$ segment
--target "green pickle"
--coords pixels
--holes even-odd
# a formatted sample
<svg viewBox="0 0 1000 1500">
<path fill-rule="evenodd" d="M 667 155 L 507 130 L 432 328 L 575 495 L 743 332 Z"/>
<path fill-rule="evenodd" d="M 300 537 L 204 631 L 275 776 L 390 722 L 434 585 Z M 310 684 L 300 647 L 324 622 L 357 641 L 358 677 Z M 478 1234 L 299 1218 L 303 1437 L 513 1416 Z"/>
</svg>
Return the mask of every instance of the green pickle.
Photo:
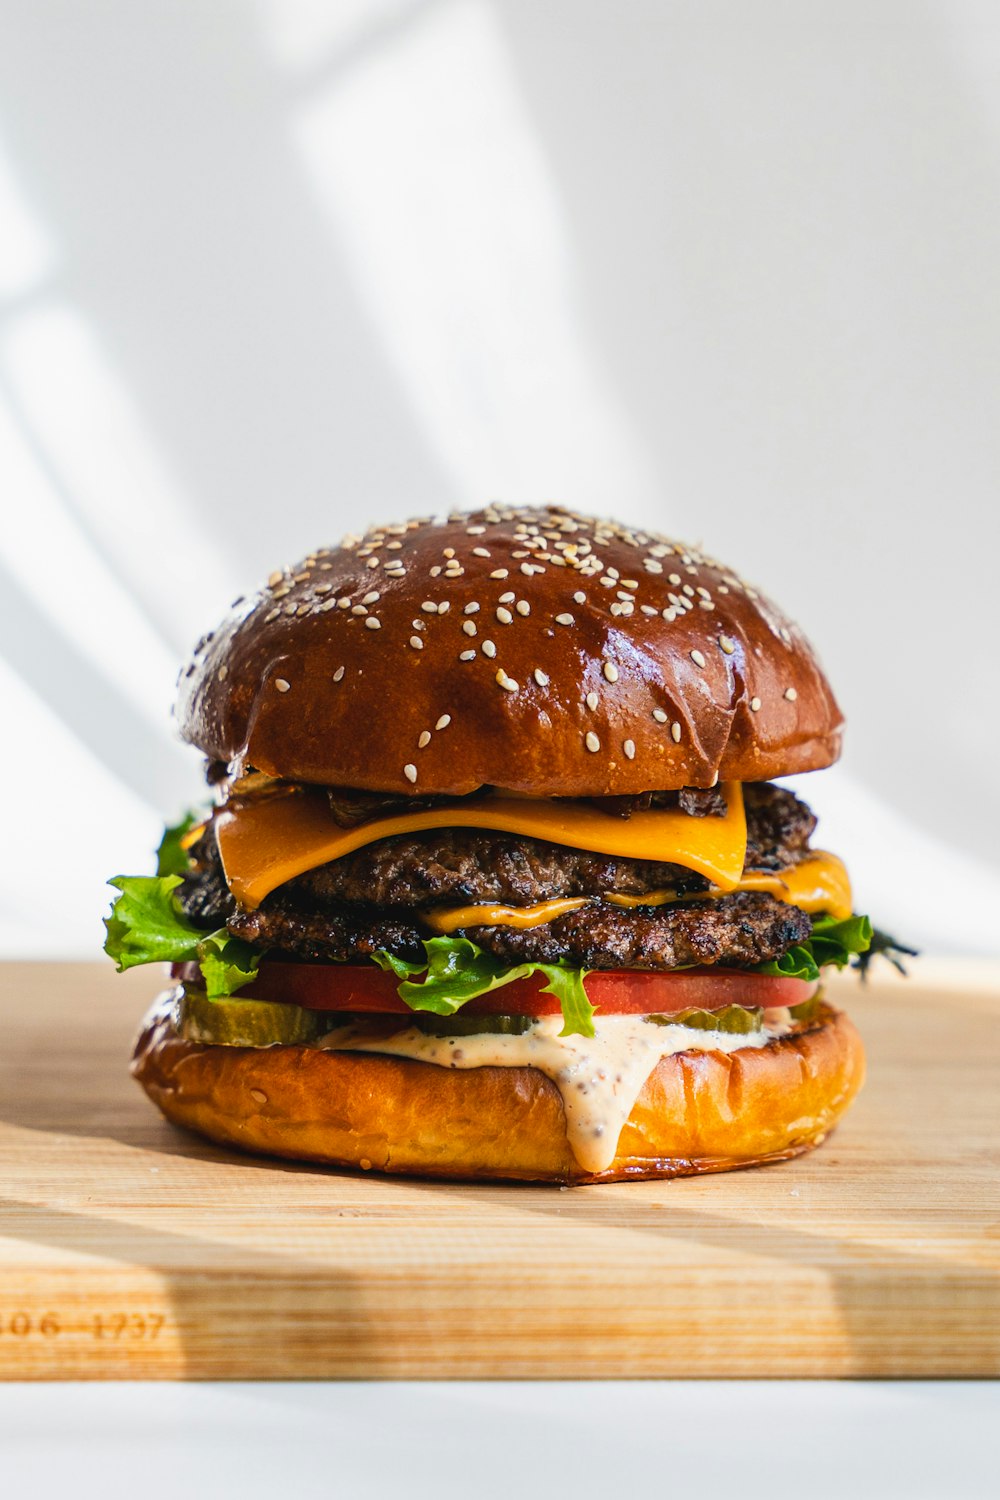
<svg viewBox="0 0 1000 1500">
<path fill-rule="evenodd" d="M 762 1023 L 763 1011 L 759 1008 L 750 1009 L 732 1004 L 714 1012 L 697 1008 L 671 1015 L 648 1015 L 645 1019 L 650 1023 L 662 1026 L 676 1024 L 703 1030 L 737 1034 L 748 1034 L 759 1029 Z"/>
<path fill-rule="evenodd" d="M 175 1002 L 173 1017 L 175 1030 L 187 1040 L 207 1045 L 262 1048 L 279 1045 L 296 1045 L 309 1042 L 330 1028 L 322 1023 L 322 1014 L 305 1010 L 293 1004 L 274 1003 L 235 996 L 210 1000 L 204 992 L 185 990 Z"/>
<path fill-rule="evenodd" d="M 482 1034 L 503 1034 L 518 1035 L 526 1033 L 534 1023 L 534 1018 L 525 1015 L 453 1016 L 447 1018 L 433 1015 L 415 1013 L 405 1024 L 411 1024 L 426 1034 L 445 1037 L 452 1036 L 468 1036 Z"/>
</svg>

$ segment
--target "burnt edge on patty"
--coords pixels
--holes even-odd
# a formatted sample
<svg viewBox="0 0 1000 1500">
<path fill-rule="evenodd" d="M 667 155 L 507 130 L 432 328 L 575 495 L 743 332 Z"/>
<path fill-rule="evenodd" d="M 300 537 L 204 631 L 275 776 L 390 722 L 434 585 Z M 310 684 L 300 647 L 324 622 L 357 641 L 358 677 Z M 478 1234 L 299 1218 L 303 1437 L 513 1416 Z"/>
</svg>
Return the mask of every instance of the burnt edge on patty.
<svg viewBox="0 0 1000 1500">
<path fill-rule="evenodd" d="M 736 893 L 702 902 L 690 899 L 709 887 L 706 879 L 679 865 L 601 855 L 487 830 L 451 828 L 385 838 L 286 883 L 267 897 L 256 912 L 239 909 L 227 887 L 211 827 L 191 852 L 199 868 L 179 889 L 180 902 L 191 919 L 212 929 L 221 925 L 253 945 L 285 956 L 317 961 L 344 961 L 367 957 L 382 948 L 415 960 L 422 957 L 421 939 L 434 935 L 415 908 L 444 904 L 495 903 L 523 906 L 558 897 L 591 897 L 591 905 L 540 926 L 520 931 L 506 926 L 470 927 L 460 933 L 509 962 L 566 960 L 585 967 L 670 968 L 696 963 L 758 964 L 778 957 L 810 934 L 812 922 L 804 912 L 763 893 Z M 816 820 L 810 810 L 788 790 L 761 782 L 744 786 L 748 831 L 746 870 L 776 871 L 795 863 L 805 855 Z M 668 887 L 687 899 L 674 905 L 624 909 L 598 899 L 608 891 L 639 897 Z"/>
</svg>

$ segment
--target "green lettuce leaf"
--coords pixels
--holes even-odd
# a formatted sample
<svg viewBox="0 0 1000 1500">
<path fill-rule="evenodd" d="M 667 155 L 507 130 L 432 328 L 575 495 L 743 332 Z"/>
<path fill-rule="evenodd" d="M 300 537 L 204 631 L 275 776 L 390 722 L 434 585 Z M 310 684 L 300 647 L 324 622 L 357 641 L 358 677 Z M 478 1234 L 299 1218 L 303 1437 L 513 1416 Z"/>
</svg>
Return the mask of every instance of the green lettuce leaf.
<svg viewBox="0 0 1000 1500">
<path fill-rule="evenodd" d="M 810 981 L 819 979 L 821 967 L 831 965 L 842 969 L 857 955 L 867 953 L 874 933 L 868 916 L 854 914 L 850 918 L 839 920 L 828 915 L 815 917 L 810 939 L 793 947 L 779 959 L 756 967 L 754 972 L 806 979 Z"/>
<path fill-rule="evenodd" d="M 186 849 L 182 847 L 181 841 L 186 834 L 201 821 L 200 815 L 190 809 L 176 825 L 168 826 L 165 830 L 157 851 L 157 876 L 185 876 L 190 868 L 190 860 Z"/>
<path fill-rule="evenodd" d="M 562 963 L 525 963 L 509 967 L 465 938 L 439 937 L 424 941 L 425 962 L 409 962 L 382 950 L 373 955 L 375 962 L 385 971 L 393 972 L 401 981 L 397 994 L 412 1009 L 447 1016 L 455 1014 L 467 1001 L 535 973 L 543 974 L 547 980 L 542 992 L 553 994 L 559 999 L 564 1019 L 563 1036 L 573 1035 L 594 1036 L 593 1007 L 587 997 L 584 985 L 585 971 Z"/>
<path fill-rule="evenodd" d="M 119 973 L 138 965 L 157 962 L 174 963 L 199 962 L 209 998 L 228 996 L 257 976 L 259 957 L 247 943 L 230 936 L 224 927 L 208 934 L 193 925 L 178 906 L 173 894 L 182 881 L 179 874 L 142 877 L 118 876 L 108 882 L 121 893 L 115 901 L 110 915 L 105 921 L 106 931 L 105 950 L 116 963 Z"/>
</svg>

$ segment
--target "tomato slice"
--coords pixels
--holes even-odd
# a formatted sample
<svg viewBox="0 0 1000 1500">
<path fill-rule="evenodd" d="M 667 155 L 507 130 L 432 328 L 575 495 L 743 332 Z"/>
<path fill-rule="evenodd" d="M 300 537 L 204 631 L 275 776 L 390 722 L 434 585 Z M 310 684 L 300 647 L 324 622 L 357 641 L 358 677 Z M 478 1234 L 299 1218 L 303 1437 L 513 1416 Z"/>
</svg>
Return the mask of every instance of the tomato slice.
<svg viewBox="0 0 1000 1500">
<path fill-rule="evenodd" d="M 590 972 L 584 983 L 590 1002 L 604 1014 L 670 1014 L 694 1008 L 718 1009 L 732 1004 L 762 1008 L 798 1005 L 815 993 L 817 984 L 804 980 L 730 970 L 705 968 L 663 972 L 626 970 Z M 239 991 L 243 997 L 295 1004 L 307 1009 L 410 1014 L 412 1009 L 397 995 L 398 979 L 375 966 L 300 964 L 264 960 L 256 980 Z M 466 1015 L 521 1014 L 539 1016 L 560 1014 L 559 1000 L 554 995 L 542 992 L 547 979 L 537 974 L 511 983 L 463 1004 L 460 1011 Z M 180 964 L 173 967 L 174 977 L 198 983 L 200 975 L 196 964 Z"/>
</svg>

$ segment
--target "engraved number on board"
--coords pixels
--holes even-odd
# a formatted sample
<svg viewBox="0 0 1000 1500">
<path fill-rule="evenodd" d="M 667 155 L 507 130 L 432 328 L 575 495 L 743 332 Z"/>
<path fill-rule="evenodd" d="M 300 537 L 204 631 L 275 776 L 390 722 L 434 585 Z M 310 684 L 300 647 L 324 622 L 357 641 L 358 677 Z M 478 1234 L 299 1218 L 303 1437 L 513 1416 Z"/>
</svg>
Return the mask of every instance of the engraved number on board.
<svg viewBox="0 0 1000 1500">
<path fill-rule="evenodd" d="M 50 1338 L 65 1334 L 87 1332 L 95 1339 L 123 1341 L 156 1339 L 164 1324 L 164 1315 L 160 1313 L 116 1313 L 96 1314 L 82 1326 L 51 1311 L 35 1314 L 18 1310 L 8 1313 L 0 1312 L 0 1336 L 17 1339 L 35 1336 Z"/>
</svg>

